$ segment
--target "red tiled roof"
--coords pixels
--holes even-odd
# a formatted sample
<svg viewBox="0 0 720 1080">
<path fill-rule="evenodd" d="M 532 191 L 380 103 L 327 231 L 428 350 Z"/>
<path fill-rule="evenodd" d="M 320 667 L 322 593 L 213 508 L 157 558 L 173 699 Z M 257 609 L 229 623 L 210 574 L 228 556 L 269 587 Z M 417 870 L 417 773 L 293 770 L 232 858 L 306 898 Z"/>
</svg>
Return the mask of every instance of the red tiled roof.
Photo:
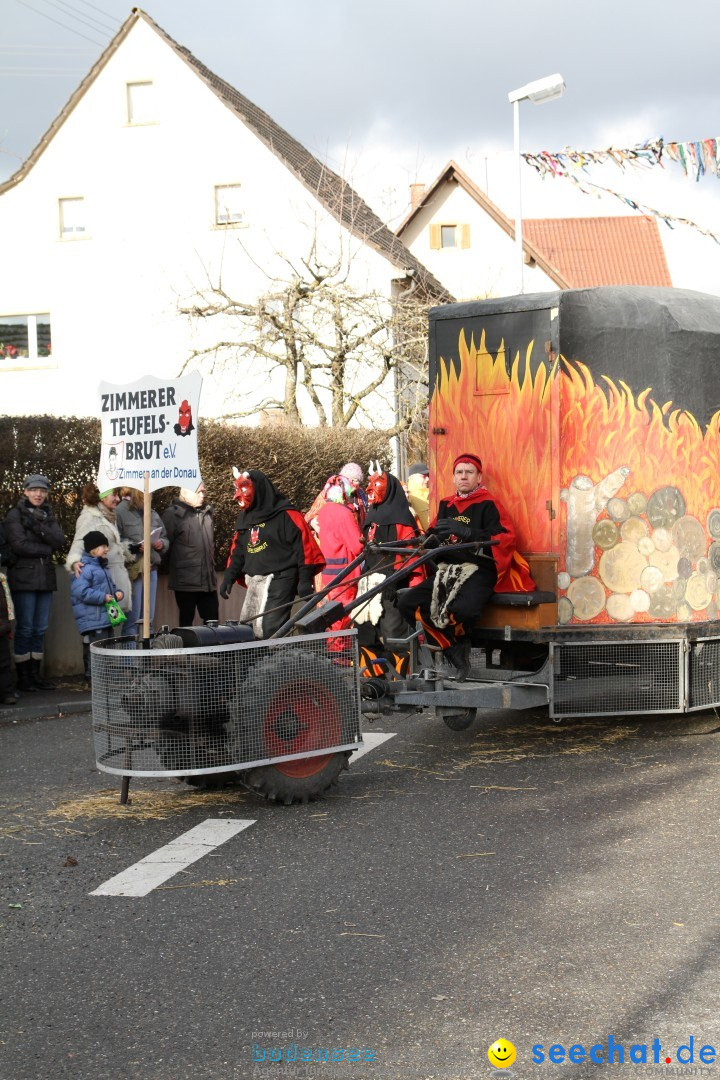
<svg viewBox="0 0 720 1080">
<path fill-rule="evenodd" d="M 538 219 L 523 219 L 523 233 L 574 288 L 614 285 L 672 286 L 663 247 L 655 218 L 641 216 L 619 216 L 613 217 Z"/>
<path fill-rule="evenodd" d="M 432 199 L 436 191 L 445 183 L 457 182 L 511 239 L 515 239 L 515 223 L 504 214 L 455 162 L 451 160 L 440 175 L 424 192 L 417 205 L 413 206 L 396 231 L 397 236 L 401 238 L 409 225 Z M 531 240 L 528 234 L 524 232 L 523 239 L 523 249 L 526 262 L 536 265 L 547 274 L 560 289 L 568 289 L 571 285 L 556 266 L 552 264 Z"/>
</svg>

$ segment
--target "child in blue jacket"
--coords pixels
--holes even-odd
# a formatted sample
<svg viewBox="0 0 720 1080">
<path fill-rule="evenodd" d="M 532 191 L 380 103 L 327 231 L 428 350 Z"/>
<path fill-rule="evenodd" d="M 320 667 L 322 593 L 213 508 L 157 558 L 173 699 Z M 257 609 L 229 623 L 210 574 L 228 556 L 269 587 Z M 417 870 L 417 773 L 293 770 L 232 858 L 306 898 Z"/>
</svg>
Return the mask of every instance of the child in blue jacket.
<svg viewBox="0 0 720 1080">
<path fill-rule="evenodd" d="M 108 542 L 104 534 L 99 531 L 91 531 L 84 536 L 83 541 L 86 554 L 80 575 L 71 581 L 71 598 L 73 614 L 82 637 L 85 676 L 89 682 L 91 676 L 90 659 L 90 642 L 114 636 L 115 629 L 111 623 L 106 607 L 107 602 L 123 599 L 124 593 L 117 589 L 107 567 Z"/>
</svg>

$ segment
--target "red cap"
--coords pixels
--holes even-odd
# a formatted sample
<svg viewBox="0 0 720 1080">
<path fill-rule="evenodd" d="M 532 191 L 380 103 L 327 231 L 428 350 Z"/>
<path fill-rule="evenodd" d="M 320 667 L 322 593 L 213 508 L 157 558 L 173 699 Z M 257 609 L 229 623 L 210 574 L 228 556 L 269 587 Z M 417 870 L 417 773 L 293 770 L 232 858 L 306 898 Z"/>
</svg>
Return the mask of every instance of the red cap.
<svg viewBox="0 0 720 1080">
<path fill-rule="evenodd" d="M 453 461 L 453 472 L 459 463 L 464 463 L 471 464 L 477 468 L 479 472 L 482 472 L 482 463 L 479 457 L 471 453 L 462 453 Z"/>
</svg>

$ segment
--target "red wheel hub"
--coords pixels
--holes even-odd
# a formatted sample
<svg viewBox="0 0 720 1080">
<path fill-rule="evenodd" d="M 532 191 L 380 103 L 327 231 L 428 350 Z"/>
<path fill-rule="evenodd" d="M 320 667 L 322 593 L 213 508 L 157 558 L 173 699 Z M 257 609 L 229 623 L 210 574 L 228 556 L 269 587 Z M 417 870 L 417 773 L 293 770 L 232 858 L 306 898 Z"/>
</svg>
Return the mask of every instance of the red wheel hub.
<svg viewBox="0 0 720 1080">
<path fill-rule="evenodd" d="M 299 680 L 280 689 L 269 703 L 263 723 L 264 742 L 268 755 L 272 757 L 288 754 L 308 753 L 330 743 L 339 744 L 342 728 L 340 709 L 335 698 L 323 685 L 312 680 Z M 297 778 L 309 777 L 321 771 L 331 759 L 334 754 L 326 754 L 276 763 L 272 766 L 286 776 Z"/>
</svg>

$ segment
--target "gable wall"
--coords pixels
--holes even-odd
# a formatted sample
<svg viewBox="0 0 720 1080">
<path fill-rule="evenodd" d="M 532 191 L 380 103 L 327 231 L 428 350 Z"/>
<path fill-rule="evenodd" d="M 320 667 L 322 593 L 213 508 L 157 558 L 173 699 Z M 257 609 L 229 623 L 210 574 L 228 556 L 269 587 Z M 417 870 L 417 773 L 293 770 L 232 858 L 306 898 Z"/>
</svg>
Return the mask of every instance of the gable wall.
<svg viewBox="0 0 720 1080">
<path fill-rule="evenodd" d="M 402 239 L 412 252 L 445 286 L 459 300 L 507 295 L 517 292 L 517 271 L 514 241 L 456 181 L 448 181 L 440 186 L 428 205 L 423 208 L 403 233 Z M 451 248 L 433 250 L 430 246 L 430 228 L 431 224 L 468 224 L 470 228 L 470 245 L 469 249 Z M 544 291 L 558 287 L 541 269 L 525 265 L 524 271 L 525 292 Z"/>
<path fill-rule="evenodd" d="M 350 237 L 276 157 L 143 20 L 138 21 L 24 180 L 0 196 L 0 227 L 7 249 L 18 254 L 0 265 L 0 315 L 51 312 L 53 355 L 40 371 L 0 371 L 0 393 L 6 413 L 43 412 L 84 415 L 95 412 L 95 385 L 100 378 L 130 381 L 143 374 L 174 375 L 199 341 L 227 337 L 228 327 L 194 327 L 176 312 L 179 304 L 190 300 L 198 286 L 222 273 L 225 290 L 249 303 L 271 285 L 272 276 L 286 273 L 285 254 L 296 263 L 308 252 L 314 234 L 336 256 L 338 245 L 356 252 L 349 278 L 389 297 L 391 279 L 400 275 L 381 255 Z M 233 378 L 205 378 L 202 403 L 205 416 L 227 411 L 229 393 L 242 386 L 242 408 L 268 395 L 268 375 L 257 364 L 244 366 Z M 157 96 L 158 123 L 135 127 L 126 123 L 126 83 L 153 80 Z M 214 184 L 242 183 L 245 221 L 237 228 L 214 227 Z M 59 240 L 58 198 L 84 196 L 88 226 L 88 238 Z"/>
</svg>

